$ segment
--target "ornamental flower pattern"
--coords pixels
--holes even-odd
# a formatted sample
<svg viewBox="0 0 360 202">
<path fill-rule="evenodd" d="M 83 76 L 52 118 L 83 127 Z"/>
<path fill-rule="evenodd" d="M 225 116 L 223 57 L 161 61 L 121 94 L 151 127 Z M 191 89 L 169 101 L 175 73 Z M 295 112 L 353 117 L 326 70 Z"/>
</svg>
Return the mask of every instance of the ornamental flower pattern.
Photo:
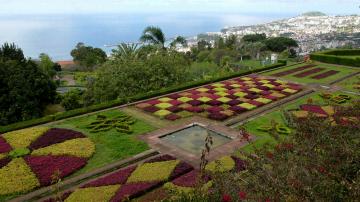
<svg viewBox="0 0 360 202">
<path fill-rule="evenodd" d="M 6 133 L 0 136 L 0 178 L 2 179 L 0 183 L 0 195 L 5 195 L 9 194 L 26 192 L 42 186 L 47 186 L 51 184 L 52 180 L 52 176 L 55 172 L 60 171 L 60 178 L 66 177 L 86 165 L 88 159 L 92 156 L 95 151 L 95 146 L 90 139 L 85 136 L 81 133 L 72 130 L 55 128 L 39 127 L 25 129 Z"/>
<path fill-rule="evenodd" d="M 242 77 L 215 83 L 182 92 L 174 93 L 164 97 L 154 99 L 137 104 L 136 107 L 146 112 L 158 117 L 173 121 L 179 119 L 188 117 L 194 115 L 198 115 L 206 117 L 213 120 L 222 121 L 247 111 L 249 111 L 299 92 L 303 88 L 299 85 L 294 83 L 287 82 L 277 79 L 272 79 L 260 76 L 250 75 L 251 76 Z"/>
</svg>

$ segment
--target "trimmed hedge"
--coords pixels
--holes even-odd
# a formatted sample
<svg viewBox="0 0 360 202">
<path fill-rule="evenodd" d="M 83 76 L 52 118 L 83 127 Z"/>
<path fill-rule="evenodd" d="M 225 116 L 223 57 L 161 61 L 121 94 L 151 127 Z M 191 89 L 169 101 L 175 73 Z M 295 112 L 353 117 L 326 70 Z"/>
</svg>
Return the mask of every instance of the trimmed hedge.
<svg viewBox="0 0 360 202">
<path fill-rule="evenodd" d="M 4 126 L 0 126 L 0 133 L 3 133 L 11 131 L 29 127 L 43 124 L 48 123 L 54 121 L 72 117 L 89 113 L 129 103 L 147 99 L 187 89 L 212 83 L 229 79 L 246 75 L 260 72 L 277 68 L 282 66 L 286 66 L 286 61 L 282 61 L 276 64 L 271 65 L 261 69 L 250 70 L 246 72 L 239 72 L 220 77 L 198 81 L 195 81 L 173 86 L 173 87 L 164 88 L 157 91 L 152 91 L 125 98 L 102 103 L 86 107 L 63 112 L 59 112 L 55 114 L 46 116 L 39 118 L 15 123 Z"/>
<path fill-rule="evenodd" d="M 317 52 L 310 55 L 310 58 L 317 61 L 334 64 L 344 65 L 351 66 L 360 67 L 360 49 L 339 49 L 335 50 L 332 50 L 320 52 Z M 346 56 L 355 56 L 353 57 L 344 57 Z"/>
</svg>

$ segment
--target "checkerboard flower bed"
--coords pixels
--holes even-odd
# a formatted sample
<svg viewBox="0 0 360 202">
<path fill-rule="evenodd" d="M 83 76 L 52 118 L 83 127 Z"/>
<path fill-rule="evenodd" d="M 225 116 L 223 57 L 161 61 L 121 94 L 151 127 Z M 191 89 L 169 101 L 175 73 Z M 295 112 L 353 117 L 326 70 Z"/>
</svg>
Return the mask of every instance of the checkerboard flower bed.
<svg viewBox="0 0 360 202">
<path fill-rule="evenodd" d="M 311 77 L 313 79 L 321 79 L 329 77 L 338 73 L 340 72 L 335 70 L 334 70 L 330 70 L 325 72 Z"/>
<path fill-rule="evenodd" d="M 279 100 L 291 95 L 299 92 L 302 88 L 300 85 L 276 79 L 270 79 L 259 76 L 249 76 L 245 77 L 241 77 L 221 82 L 215 83 L 183 92 L 175 93 L 159 98 L 140 103 L 135 105 L 140 109 L 156 116 L 170 120 L 176 120 L 180 118 L 184 118 L 195 115 L 203 116 L 215 120 L 224 120 L 248 110 L 252 110 L 277 100 Z"/>
<path fill-rule="evenodd" d="M 46 127 L 35 127 L 7 133 L 0 136 L 0 161 L 0 191 L 0 195 L 4 195 L 16 193 L 21 193 L 30 191 L 41 186 L 47 186 L 51 184 L 54 173 L 59 171 L 59 177 L 63 178 L 73 173 L 86 165 L 87 161 L 95 151 L 95 145 L 87 138 L 82 134 L 78 132 L 66 129 L 61 129 L 55 128 L 51 129 Z"/>
<path fill-rule="evenodd" d="M 317 66 L 315 65 L 305 65 L 307 66 L 303 66 L 299 67 L 284 71 L 277 73 L 276 73 L 270 76 L 272 76 L 279 77 L 288 75 L 301 71 Z"/>
<path fill-rule="evenodd" d="M 299 73 L 294 75 L 294 77 L 301 78 L 303 78 L 316 73 L 323 71 L 325 68 L 313 68 L 313 69 L 303 72 Z"/>
<path fill-rule="evenodd" d="M 127 168 L 121 169 L 101 178 L 92 181 L 73 191 L 64 201 L 87 201 L 96 199 L 96 201 L 121 201 L 134 198 L 144 194 L 148 191 L 162 185 L 167 182 L 175 179 L 193 170 L 192 166 L 184 162 L 182 162 L 171 156 L 167 155 L 163 155 L 144 162 L 143 164 L 131 166 Z"/>
<path fill-rule="evenodd" d="M 195 186 L 197 186 L 201 179 L 201 183 L 205 183 L 203 188 L 207 189 L 211 187 L 211 174 L 215 172 L 240 172 L 246 169 L 246 165 L 244 161 L 237 157 L 231 156 L 224 156 L 216 161 L 210 162 L 206 167 L 206 171 L 210 173 L 202 176 L 202 179 L 198 170 L 194 170 L 171 181 L 165 184 L 164 187 L 167 190 L 177 193 L 188 193 L 194 190 Z"/>
</svg>

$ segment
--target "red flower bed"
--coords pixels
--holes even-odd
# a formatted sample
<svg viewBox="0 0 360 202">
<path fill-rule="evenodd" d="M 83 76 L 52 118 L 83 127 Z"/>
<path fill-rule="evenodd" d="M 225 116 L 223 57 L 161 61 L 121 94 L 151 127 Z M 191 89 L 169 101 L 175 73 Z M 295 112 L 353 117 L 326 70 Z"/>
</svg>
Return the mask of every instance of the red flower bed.
<svg viewBox="0 0 360 202">
<path fill-rule="evenodd" d="M 1 168 L 7 165 L 11 160 L 12 159 L 7 157 L 5 158 L 0 159 L 0 168 Z"/>
<path fill-rule="evenodd" d="M 105 186 L 119 184 L 125 184 L 128 178 L 131 174 L 136 168 L 136 166 L 132 166 L 118 171 L 105 177 L 101 178 L 97 180 L 86 184 L 82 186 L 82 188 L 91 187 Z"/>
<path fill-rule="evenodd" d="M 190 112 L 199 113 L 205 111 L 204 108 L 193 106 L 191 107 L 186 108 L 184 109 Z"/>
<path fill-rule="evenodd" d="M 142 110 L 152 113 L 153 113 L 159 110 L 157 107 L 153 106 L 148 106 L 150 107 L 146 107 Z"/>
<path fill-rule="evenodd" d="M 0 153 L 4 153 L 8 152 L 12 150 L 12 147 L 6 142 L 4 138 L 0 136 Z"/>
<path fill-rule="evenodd" d="M 232 100 L 228 102 L 227 103 L 227 104 L 232 106 L 237 105 L 242 103 L 242 101 L 238 100 Z"/>
<path fill-rule="evenodd" d="M 182 104 L 183 102 L 176 100 L 172 100 L 167 103 L 169 103 L 175 106 Z"/>
<path fill-rule="evenodd" d="M 245 161 L 244 161 L 237 157 L 231 156 L 231 157 L 234 161 L 235 162 L 235 166 L 234 171 L 237 172 L 242 171 L 246 169 L 246 166 Z"/>
<path fill-rule="evenodd" d="M 181 97 L 183 97 L 177 94 L 172 94 L 167 96 L 168 97 L 175 100 Z"/>
<path fill-rule="evenodd" d="M 214 106 L 218 106 L 224 104 L 220 101 L 216 100 L 212 100 L 206 103 L 209 105 Z"/>
<path fill-rule="evenodd" d="M 162 183 L 160 182 L 142 182 L 138 183 L 131 183 L 123 185 L 121 187 L 116 193 L 110 201 L 113 202 L 119 202 L 123 201 L 128 198 L 134 198 L 142 195 L 146 193 L 147 191 L 152 189 L 160 185 Z"/>
<path fill-rule="evenodd" d="M 226 120 L 228 117 L 228 115 L 223 114 L 219 112 L 214 112 L 216 113 L 210 113 L 208 116 L 208 118 L 215 120 L 220 121 Z"/>
<path fill-rule="evenodd" d="M 319 72 L 324 70 L 326 68 L 314 68 L 312 69 L 304 72 L 298 73 L 300 74 L 296 74 L 293 76 L 299 78 L 303 78 L 305 77 Z"/>
<path fill-rule="evenodd" d="M 30 145 L 30 149 L 34 150 L 54 144 L 63 142 L 67 140 L 78 138 L 82 138 L 87 137 L 82 134 L 82 133 L 75 131 L 67 129 L 53 128 L 49 130 L 46 133 L 40 137 L 34 142 Z"/>
<path fill-rule="evenodd" d="M 330 71 L 327 71 L 323 73 L 316 75 L 310 78 L 315 79 L 322 79 L 336 74 L 340 71 L 332 70 L 328 70 Z"/>
<path fill-rule="evenodd" d="M 288 70 L 277 73 L 276 73 L 270 76 L 272 76 L 279 77 L 284 76 L 295 73 L 296 72 L 302 71 L 309 68 L 315 67 L 317 65 L 305 65 L 307 66 L 303 66 Z"/>
<path fill-rule="evenodd" d="M 306 111 L 315 113 L 319 114 L 328 115 L 321 107 L 321 106 L 316 105 L 304 104 L 305 105 L 300 105 L 300 109 Z"/>
<path fill-rule="evenodd" d="M 175 168 L 171 175 L 170 175 L 169 179 L 174 179 L 184 174 L 185 173 L 187 173 L 193 170 L 193 167 L 187 163 L 183 162 L 180 162 Z"/>
<path fill-rule="evenodd" d="M 195 170 L 194 170 L 190 172 L 180 177 L 179 177 L 172 181 L 172 183 L 178 186 L 185 187 L 192 187 L 196 186 L 197 181 L 199 177 L 199 171 Z"/>
<path fill-rule="evenodd" d="M 173 112 L 174 113 L 182 111 L 182 108 L 181 108 L 177 106 L 173 106 L 171 107 L 166 110 Z"/>
<path fill-rule="evenodd" d="M 222 107 L 214 106 L 213 107 L 207 108 L 207 111 L 210 113 L 216 113 L 224 110 Z"/>
<path fill-rule="evenodd" d="M 229 109 L 238 113 L 241 113 L 246 111 L 248 110 L 242 107 L 238 106 L 235 105 L 235 106 L 230 107 Z"/>
<path fill-rule="evenodd" d="M 56 171 L 60 171 L 60 178 L 67 176 L 81 168 L 86 165 L 87 159 L 83 158 L 66 156 L 26 156 L 24 159 L 31 168 L 31 170 L 35 173 L 38 178 L 41 185 L 46 186 L 51 184 L 52 177 Z"/>
<path fill-rule="evenodd" d="M 161 103 L 159 100 L 151 100 L 146 102 L 146 103 L 153 105 L 155 105 Z"/>
<path fill-rule="evenodd" d="M 202 102 L 198 100 L 190 100 L 192 101 L 188 101 L 187 103 L 193 106 L 198 106 L 202 104 Z"/>
<path fill-rule="evenodd" d="M 173 121 L 181 118 L 181 116 L 175 114 L 171 114 L 166 116 L 165 115 L 165 119 Z"/>
</svg>

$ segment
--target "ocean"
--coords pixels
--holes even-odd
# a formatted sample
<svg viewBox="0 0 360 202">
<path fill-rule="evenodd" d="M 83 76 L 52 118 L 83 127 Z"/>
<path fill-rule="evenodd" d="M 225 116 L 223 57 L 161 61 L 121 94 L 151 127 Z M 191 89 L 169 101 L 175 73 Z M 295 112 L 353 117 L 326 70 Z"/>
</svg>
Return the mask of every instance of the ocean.
<svg viewBox="0 0 360 202">
<path fill-rule="evenodd" d="M 101 48 L 110 54 L 111 48 L 103 46 L 110 44 L 118 44 L 121 42 L 136 42 L 140 36 L 144 28 L 149 25 L 160 26 L 168 39 L 178 35 L 185 36 L 194 36 L 200 33 L 220 31 L 224 27 L 228 26 L 249 25 L 272 21 L 273 20 L 291 17 L 291 15 L 277 14 L 244 14 L 220 12 L 218 13 L 164 13 L 131 13 L 119 14 L 115 13 L 107 14 L 67 14 L 61 15 L 57 14 L 35 15 L 0 15 L 0 44 L 7 42 L 13 42 L 22 48 L 27 57 L 38 58 L 40 53 L 48 53 L 53 60 L 66 60 L 71 59 L 70 52 L 79 41 L 89 45 Z"/>
</svg>

